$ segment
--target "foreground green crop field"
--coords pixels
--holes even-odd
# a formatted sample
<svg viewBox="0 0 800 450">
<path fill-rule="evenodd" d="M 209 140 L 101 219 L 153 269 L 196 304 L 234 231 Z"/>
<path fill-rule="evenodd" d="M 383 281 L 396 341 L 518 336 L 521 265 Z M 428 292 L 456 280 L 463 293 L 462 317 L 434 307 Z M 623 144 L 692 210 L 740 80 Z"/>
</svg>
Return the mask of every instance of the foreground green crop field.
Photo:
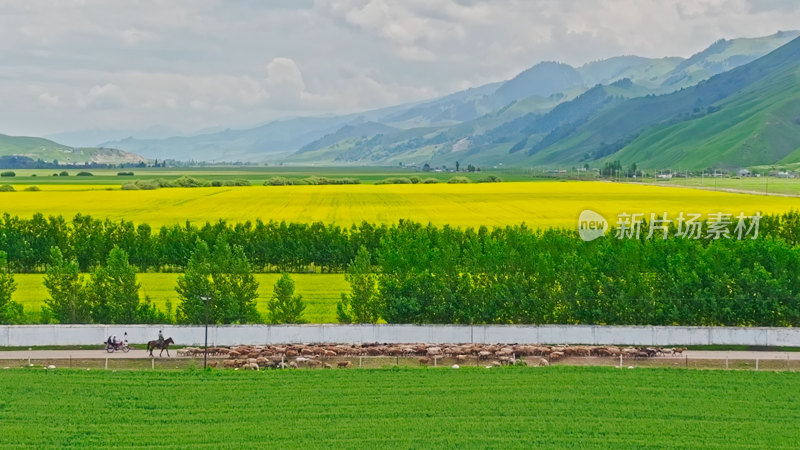
<svg viewBox="0 0 800 450">
<path fill-rule="evenodd" d="M 542 181 L 465 184 L 274 186 L 167 188 L 148 191 L 122 191 L 117 187 L 61 185 L 43 185 L 41 192 L 0 192 L 0 212 L 29 217 L 38 212 L 70 218 L 79 213 L 117 221 L 122 219 L 157 226 L 191 221 L 197 223 L 214 222 L 221 218 L 233 222 L 253 221 L 257 219 L 307 223 L 319 221 L 347 226 L 364 221 L 375 223 L 394 223 L 402 219 L 410 219 L 418 222 L 458 226 L 500 226 L 525 223 L 533 227 L 575 227 L 582 209 L 591 209 L 602 214 L 613 224 L 618 213 L 668 213 L 675 218 L 679 212 L 708 214 L 720 211 L 733 214 L 776 213 L 800 208 L 800 198 L 786 198 L 623 183 L 593 182 Z"/>
<path fill-rule="evenodd" d="M 642 447 L 795 448 L 800 440 L 800 374 L 651 369 L 622 370 L 605 368 L 552 367 L 495 369 L 370 369 L 242 372 L 54 371 L 16 369 L 0 371 L 0 446 L 112 446 L 117 447 L 152 446 L 182 448 L 190 446 L 298 448 L 455 447 Z"/>
<path fill-rule="evenodd" d="M 311 323 L 336 323 L 336 303 L 341 299 L 341 293 L 349 292 L 349 286 L 344 279 L 344 274 L 291 274 L 296 286 L 296 293 L 301 294 L 307 305 L 304 315 L 305 321 Z M 142 273 L 137 276 L 141 286 L 139 295 L 143 298 L 146 294 L 161 310 L 165 310 L 167 299 L 171 301 L 174 310 L 178 305 L 178 298 L 175 289 L 178 273 Z M 44 299 L 48 297 L 48 293 L 42 282 L 43 274 L 18 274 L 14 276 L 19 289 L 11 296 L 13 300 L 22 304 L 26 312 L 38 313 L 44 304 Z M 271 298 L 274 284 L 281 274 L 254 274 L 259 285 L 258 311 L 265 316 L 267 311 L 267 302 Z"/>
</svg>

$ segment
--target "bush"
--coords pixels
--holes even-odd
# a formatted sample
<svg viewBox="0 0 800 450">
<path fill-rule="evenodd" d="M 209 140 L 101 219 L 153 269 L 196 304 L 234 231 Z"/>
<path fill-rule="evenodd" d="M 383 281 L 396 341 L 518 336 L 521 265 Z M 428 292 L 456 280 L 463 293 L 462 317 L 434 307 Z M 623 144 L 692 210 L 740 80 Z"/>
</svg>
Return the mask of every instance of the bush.
<svg viewBox="0 0 800 450">
<path fill-rule="evenodd" d="M 327 179 L 323 177 L 319 177 L 313 176 L 312 177 L 308 177 L 303 179 L 304 182 L 309 185 L 320 185 L 329 184 Z"/>
<path fill-rule="evenodd" d="M 6 184 L 2 185 L 0 185 L 0 192 L 14 192 L 15 190 L 13 186 Z"/>
<path fill-rule="evenodd" d="M 19 303 L 15 301 L 8 301 L 0 310 L 0 323 L 11 324 L 23 324 L 27 322 L 23 306 Z"/>
<path fill-rule="evenodd" d="M 411 176 L 409 178 L 412 184 L 417 184 L 421 182 L 421 178 L 418 176 Z"/>
<path fill-rule="evenodd" d="M 502 180 L 498 177 L 494 175 L 490 175 L 485 177 L 478 180 L 476 181 L 479 183 L 491 183 L 502 182 Z"/>
<path fill-rule="evenodd" d="M 41 190 L 38 186 L 34 185 L 33 186 L 29 186 L 24 189 L 24 191 L 39 191 Z"/>
<path fill-rule="evenodd" d="M 448 184 L 465 184 L 470 183 L 470 182 L 469 178 L 461 176 L 454 176 L 447 181 Z"/>
<path fill-rule="evenodd" d="M 77 173 L 77 176 L 92 176 L 94 175 L 90 172 L 82 171 Z"/>
<path fill-rule="evenodd" d="M 286 178 L 275 176 L 277 177 L 272 177 L 264 182 L 263 185 L 268 186 L 282 186 L 286 185 L 293 184 L 291 181 Z"/>
<path fill-rule="evenodd" d="M 439 183 L 439 180 L 436 178 L 427 178 L 421 181 L 424 184 L 435 184 Z"/>
<path fill-rule="evenodd" d="M 117 176 L 134 176 L 134 172 L 119 172 L 118 171 Z"/>
<path fill-rule="evenodd" d="M 215 180 L 211 182 L 211 186 L 214 187 L 219 187 L 223 186 L 223 182 L 218 180 Z M 227 186 L 229 182 L 230 181 L 226 181 L 225 184 Z"/>
<path fill-rule="evenodd" d="M 189 176 L 181 176 L 172 183 L 173 184 L 178 187 L 208 187 L 212 184 L 206 180 L 201 179 Z"/>
<path fill-rule="evenodd" d="M 16 175 L 17 174 L 13 171 L 3 171 L 5 172 L 0 172 L 0 177 L 15 177 Z"/>
<path fill-rule="evenodd" d="M 238 179 L 234 179 L 232 182 L 234 186 L 250 186 L 251 184 L 252 183 L 248 180 L 239 178 Z M 227 181 L 226 184 L 227 186 Z"/>
<path fill-rule="evenodd" d="M 162 187 L 161 181 L 162 182 L 166 180 L 138 180 L 122 185 L 122 190 L 154 190 Z"/>
<path fill-rule="evenodd" d="M 412 182 L 409 178 L 403 177 L 392 177 L 390 178 L 386 178 L 383 180 L 377 182 L 374 184 L 412 184 Z"/>
<path fill-rule="evenodd" d="M 58 176 L 65 176 L 63 177 L 69 176 L 69 173 L 66 171 L 62 171 L 58 173 Z"/>
</svg>

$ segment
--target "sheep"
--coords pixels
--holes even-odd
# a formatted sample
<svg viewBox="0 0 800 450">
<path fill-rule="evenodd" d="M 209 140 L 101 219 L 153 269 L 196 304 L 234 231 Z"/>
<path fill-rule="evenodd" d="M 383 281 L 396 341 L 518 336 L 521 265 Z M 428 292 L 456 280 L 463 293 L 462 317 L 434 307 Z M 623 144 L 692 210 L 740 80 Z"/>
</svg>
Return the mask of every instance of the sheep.
<svg viewBox="0 0 800 450">
<path fill-rule="evenodd" d="M 336 365 L 340 368 L 348 368 L 352 366 L 352 365 L 351 361 L 339 361 Z"/>
<path fill-rule="evenodd" d="M 229 359 L 223 361 L 223 367 L 228 368 L 232 368 L 236 367 L 236 360 Z"/>
</svg>

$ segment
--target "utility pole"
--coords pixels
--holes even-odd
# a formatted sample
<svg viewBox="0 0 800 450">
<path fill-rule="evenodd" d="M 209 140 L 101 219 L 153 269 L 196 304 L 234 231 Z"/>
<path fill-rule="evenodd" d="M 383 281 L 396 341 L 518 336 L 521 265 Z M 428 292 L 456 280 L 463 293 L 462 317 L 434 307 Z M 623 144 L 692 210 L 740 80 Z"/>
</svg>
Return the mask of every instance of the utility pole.
<svg viewBox="0 0 800 450">
<path fill-rule="evenodd" d="M 209 313 L 209 309 L 210 297 L 204 296 L 199 298 L 205 302 L 205 331 L 204 354 L 204 369 L 208 368 L 207 367 L 207 360 L 208 338 L 208 329 Z"/>
</svg>

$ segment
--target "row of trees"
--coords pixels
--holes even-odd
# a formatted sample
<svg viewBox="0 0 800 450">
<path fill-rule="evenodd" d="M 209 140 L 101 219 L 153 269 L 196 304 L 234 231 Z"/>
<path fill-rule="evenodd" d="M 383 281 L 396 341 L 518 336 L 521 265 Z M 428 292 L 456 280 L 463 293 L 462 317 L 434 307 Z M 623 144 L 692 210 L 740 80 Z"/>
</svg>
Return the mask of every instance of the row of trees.
<svg viewBox="0 0 800 450">
<path fill-rule="evenodd" d="M 129 263 L 127 253 L 118 247 L 111 250 L 105 265 L 98 266 L 87 276 L 80 273 L 77 262 L 65 258 L 58 248 L 52 247 L 50 254 L 50 262 L 44 277 L 44 283 L 49 295 L 42 310 L 41 321 L 64 323 L 187 323 L 191 324 L 214 323 L 260 323 L 264 321 L 256 309 L 258 283 L 253 276 L 252 269 L 241 248 L 218 242 L 212 252 L 203 241 L 198 241 L 185 273 L 178 277 L 176 289 L 179 300 L 176 316 L 172 316 L 172 306 L 168 302 L 166 311 L 159 310 L 148 297 L 140 299 L 135 267 Z M 273 295 L 268 304 L 268 323 L 301 323 L 305 305 L 301 295 L 294 295 L 294 281 L 285 273 L 276 283 Z M 22 306 L 10 299 L 17 287 L 12 273 L 0 270 L 0 323 L 23 323 L 24 317 Z M 5 253 L 0 252 L 0 268 L 5 260 Z"/>
<path fill-rule="evenodd" d="M 781 238 L 763 237 L 753 240 L 722 240 L 711 242 L 681 238 L 626 240 L 605 238 L 590 242 L 579 241 L 572 232 L 560 230 L 532 232 L 522 227 L 512 227 L 489 232 L 417 226 L 408 224 L 385 236 L 378 251 L 375 284 L 364 274 L 358 281 L 367 288 L 353 292 L 369 292 L 368 298 L 375 314 L 390 323 L 523 323 L 800 326 L 800 248 Z"/>
<path fill-rule="evenodd" d="M 46 217 L 38 213 L 29 219 L 4 214 L 0 219 L 0 247 L 7 255 L 6 269 L 16 273 L 43 272 L 49 262 L 50 248 L 57 247 L 66 259 L 76 261 L 81 272 L 87 272 L 96 266 L 105 264 L 111 250 L 117 247 L 127 252 L 130 262 L 139 272 L 150 271 L 181 272 L 185 270 L 198 240 L 205 242 L 212 252 L 217 241 L 240 247 L 255 272 L 299 272 L 303 271 L 344 272 L 359 250 L 363 245 L 371 255 L 377 255 L 382 241 L 411 227 L 420 228 L 418 224 L 402 221 L 391 226 L 366 223 L 345 227 L 317 222 L 310 224 L 260 221 L 231 224 L 221 221 L 198 226 L 187 222 L 182 225 L 164 226 L 154 231 L 148 224 L 135 225 L 129 221 L 112 222 L 78 214 L 70 222 L 59 216 Z M 781 238 L 791 245 L 800 244 L 800 212 L 792 212 L 781 215 L 764 216 L 760 224 L 759 236 Z M 452 231 L 465 236 L 493 234 L 500 235 L 516 229 L 525 236 L 537 233 L 523 226 L 491 230 L 484 228 Z M 571 230 L 563 232 L 577 240 L 576 234 Z M 707 239 L 698 245 L 709 245 Z"/>
<path fill-rule="evenodd" d="M 140 271 L 183 271 L 187 266 L 197 240 L 204 241 L 211 249 L 217 242 L 222 241 L 241 248 L 256 271 L 295 272 L 314 270 L 326 272 L 342 272 L 353 258 L 358 248 L 363 245 L 374 251 L 389 227 L 365 223 L 347 228 L 319 223 L 251 222 L 232 224 L 221 221 L 200 226 L 189 223 L 162 227 L 154 231 L 147 223 L 135 226 L 132 222 L 101 220 L 79 214 L 69 221 L 60 216 L 46 217 L 39 213 L 28 219 L 5 214 L 0 219 L 0 248 L 7 252 L 7 268 L 18 273 L 43 272 L 48 264 L 50 248 L 57 247 L 67 259 L 76 261 L 81 271 L 85 272 L 104 263 L 110 251 L 115 247 L 125 250 L 132 264 Z"/>
<path fill-rule="evenodd" d="M 800 326 L 800 257 L 798 213 L 763 218 L 758 239 L 697 240 L 680 238 L 660 239 L 618 239 L 608 237 L 584 243 L 573 230 L 531 230 L 524 226 L 497 228 L 461 229 L 404 222 L 388 227 L 361 226 L 349 229 L 309 225 L 295 228 L 309 231 L 308 235 L 297 234 L 299 241 L 280 251 L 291 252 L 290 248 L 323 248 L 324 242 L 313 244 L 331 229 L 343 237 L 340 244 L 353 259 L 342 263 L 352 290 L 337 304 L 337 318 L 342 322 L 439 323 L 546 323 Z M 180 300 L 174 320 L 185 323 L 204 323 L 207 313 L 212 323 L 248 323 L 266 320 L 272 323 L 300 322 L 304 305 L 287 275 L 281 278 L 269 303 L 270 313 L 265 319 L 256 314 L 257 284 L 253 277 L 255 267 L 241 238 L 261 236 L 222 223 L 197 229 L 186 225 L 183 237 L 195 241 L 184 244 L 188 257 L 176 287 Z M 63 254 L 59 247 L 52 247 L 44 281 L 52 295 L 46 306 L 60 322 L 115 322 L 167 320 L 147 299 L 139 303 L 134 268 L 124 248 L 112 248 L 102 265 L 94 266 L 86 281 L 82 279 L 79 260 Z M 13 290 L 13 276 L 4 271 L 0 275 L 0 311 L 13 316 L 15 308 L 3 291 Z M 284 224 L 260 224 L 280 231 L 292 228 Z M 363 239 L 364 232 L 378 241 Z"/>
</svg>

